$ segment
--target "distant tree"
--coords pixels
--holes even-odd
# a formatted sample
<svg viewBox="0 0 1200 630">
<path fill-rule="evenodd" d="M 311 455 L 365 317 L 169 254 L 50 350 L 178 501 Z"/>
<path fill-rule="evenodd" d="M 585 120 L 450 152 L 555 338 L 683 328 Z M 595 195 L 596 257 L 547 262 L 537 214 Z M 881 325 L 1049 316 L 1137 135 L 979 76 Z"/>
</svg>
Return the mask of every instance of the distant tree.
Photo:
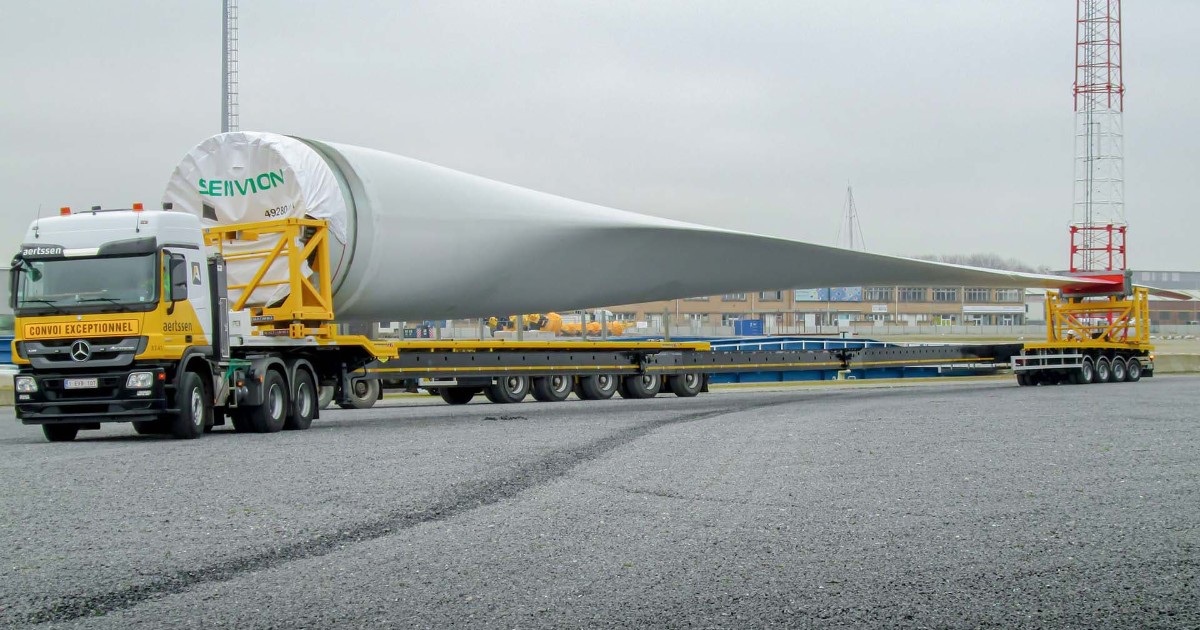
<svg viewBox="0 0 1200 630">
<path fill-rule="evenodd" d="M 1028 273 L 1037 273 L 1048 274 L 1054 272 L 1047 266 L 1034 267 L 1012 258 L 1006 258 L 994 253 L 976 253 L 974 254 L 923 255 L 915 257 L 923 260 L 1009 271 Z"/>
</svg>

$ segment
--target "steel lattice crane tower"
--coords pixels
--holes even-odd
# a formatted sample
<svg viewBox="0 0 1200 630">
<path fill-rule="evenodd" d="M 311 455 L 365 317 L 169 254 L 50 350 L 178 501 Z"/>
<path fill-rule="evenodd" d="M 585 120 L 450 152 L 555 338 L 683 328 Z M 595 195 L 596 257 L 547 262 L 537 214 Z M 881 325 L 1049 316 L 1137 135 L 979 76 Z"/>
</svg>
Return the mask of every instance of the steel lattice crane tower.
<svg viewBox="0 0 1200 630">
<path fill-rule="evenodd" d="M 1121 15 L 1120 0 L 1077 0 L 1075 75 L 1073 90 L 1076 115 L 1073 217 L 1071 225 L 1071 272 L 1117 271 L 1126 269 L 1126 224 L 1124 208 L 1123 161 L 1123 97 Z"/>
<path fill-rule="evenodd" d="M 238 13 L 236 0 L 223 0 L 222 92 L 221 115 L 221 133 L 239 130 L 238 97 L 238 40 L 237 29 Z"/>
<path fill-rule="evenodd" d="M 1081 384 L 1133 381 L 1155 374 L 1154 347 L 1150 342 L 1149 288 L 1133 285 L 1131 272 L 1127 270 L 1123 175 L 1123 96 L 1121 16 L 1120 0 L 1077 0 L 1075 78 L 1073 87 L 1076 116 L 1074 197 L 1071 236 L 1070 273 L 1092 283 L 1066 287 L 1046 294 L 1047 342 L 1025 344 L 1020 356 L 1011 363 L 1020 385 Z"/>
</svg>

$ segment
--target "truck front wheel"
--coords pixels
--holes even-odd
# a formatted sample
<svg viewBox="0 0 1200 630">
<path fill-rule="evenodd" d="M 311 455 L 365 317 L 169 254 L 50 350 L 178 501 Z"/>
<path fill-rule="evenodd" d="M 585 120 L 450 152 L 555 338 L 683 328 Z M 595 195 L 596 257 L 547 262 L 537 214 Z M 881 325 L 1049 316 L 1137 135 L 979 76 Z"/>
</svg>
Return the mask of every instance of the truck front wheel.
<svg viewBox="0 0 1200 630">
<path fill-rule="evenodd" d="M 170 423 L 170 434 L 177 439 L 194 439 L 203 435 L 204 428 L 212 411 L 211 402 L 207 399 L 201 378 L 195 372 L 184 372 L 181 377 L 175 400 L 178 411 Z"/>
<path fill-rule="evenodd" d="M 44 434 L 47 440 L 51 442 L 60 442 L 73 441 L 76 437 L 80 427 L 73 424 L 42 424 Z"/>
</svg>

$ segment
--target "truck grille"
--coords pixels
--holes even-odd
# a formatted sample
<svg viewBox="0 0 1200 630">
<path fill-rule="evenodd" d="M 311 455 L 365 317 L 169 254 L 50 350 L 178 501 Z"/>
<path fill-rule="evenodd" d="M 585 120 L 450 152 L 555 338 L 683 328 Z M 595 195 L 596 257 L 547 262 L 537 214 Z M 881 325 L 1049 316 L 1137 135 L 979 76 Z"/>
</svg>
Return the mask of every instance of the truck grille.
<svg viewBox="0 0 1200 630">
<path fill-rule="evenodd" d="M 85 361 L 77 361 L 72 355 L 72 347 L 79 339 L 57 339 L 21 342 L 21 353 L 27 357 L 36 369 L 59 369 L 77 367 L 114 367 L 128 365 L 142 348 L 145 341 L 145 337 L 110 337 L 86 339 L 91 354 Z"/>
</svg>

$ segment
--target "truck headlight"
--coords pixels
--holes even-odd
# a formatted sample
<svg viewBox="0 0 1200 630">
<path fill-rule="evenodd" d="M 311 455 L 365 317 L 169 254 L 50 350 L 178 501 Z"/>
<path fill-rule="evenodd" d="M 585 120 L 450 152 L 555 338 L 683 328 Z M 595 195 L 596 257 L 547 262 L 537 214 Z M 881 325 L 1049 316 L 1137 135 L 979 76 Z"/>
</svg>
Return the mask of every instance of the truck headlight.
<svg viewBox="0 0 1200 630">
<path fill-rule="evenodd" d="M 133 372 L 128 375 L 126 386 L 129 389 L 147 389 L 153 386 L 154 378 L 154 374 L 151 372 Z"/>
<path fill-rule="evenodd" d="M 19 393 L 30 393 L 37 392 L 38 388 L 36 380 L 32 377 L 28 376 L 16 376 L 14 379 L 14 388 Z"/>
</svg>

